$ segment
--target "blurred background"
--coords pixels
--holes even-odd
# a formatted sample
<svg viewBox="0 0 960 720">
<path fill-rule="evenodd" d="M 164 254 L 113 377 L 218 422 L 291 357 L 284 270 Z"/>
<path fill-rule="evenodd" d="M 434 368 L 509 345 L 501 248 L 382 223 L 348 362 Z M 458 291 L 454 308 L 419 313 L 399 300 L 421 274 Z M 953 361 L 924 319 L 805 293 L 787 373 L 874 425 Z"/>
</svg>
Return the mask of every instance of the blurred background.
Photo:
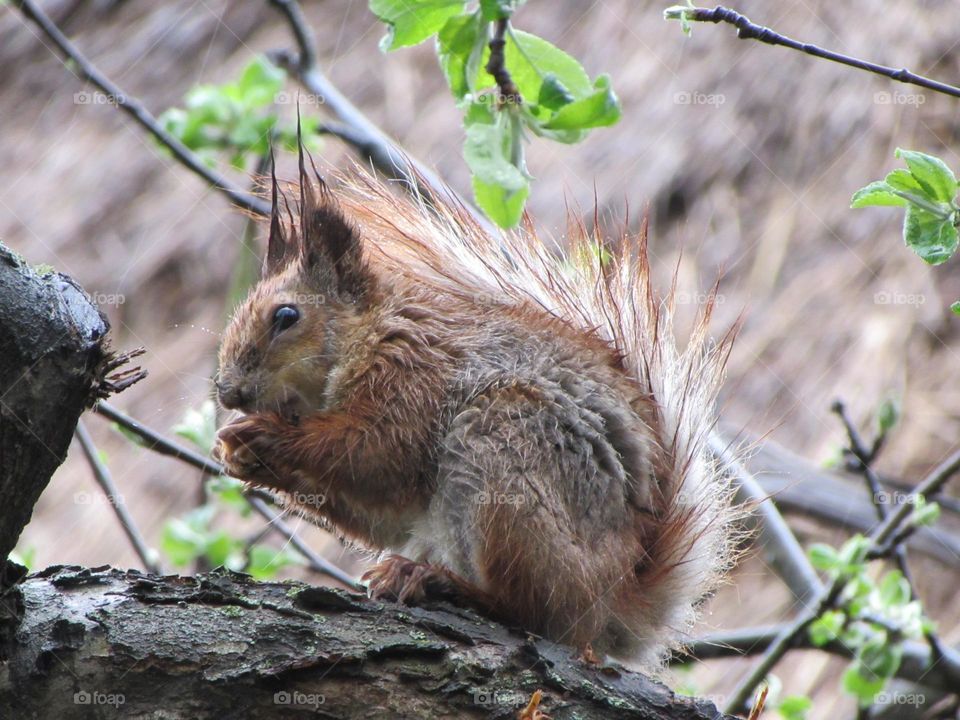
<svg viewBox="0 0 960 720">
<path fill-rule="evenodd" d="M 829 404 L 842 397 L 857 422 L 868 428 L 880 403 L 894 397 L 903 416 L 880 460 L 882 471 L 911 483 L 958 445 L 960 422 L 960 323 L 947 309 L 960 295 L 956 262 L 930 269 L 901 244 L 899 210 L 848 210 L 851 193 L 900 163 L 892 157 L 896 146 L 934 153 L 960 171 L 957 101 L 782 49 L 737 39 L 731 26 L 696 25 L 690 39 L 661 17 L 667 3 L 631 0 L 531 0 L 515 17 L 515 26 L 538 34 L 579 58 L 592 76 L 608 71 L 623 104 L 623 119 L 573 147 L 534 140 L 527 161 L 535 179 L 528 208 L 542 231 L 561 240 L 569 211 L 592 227 L 596 202 L 602 226 L 611 234 L 649 214 L 654 269 L 666 290 L 676 269 L 682 299 L 680 329 L 719 276 L 716 334 L 743 318 L 722 400 L 723 422 L 746 438 L 765 437 L 818 464 L 835 459 L 846 438 Z M 211 381 L 234 270 L 243 257 L 247 218 L 173 160 L 115 107 L 82 100 L 87 90 L 17 11 L 5 5 L 0 16 L 0 239 L 35 264 L 48 263 L 103 300 L 119 350 L 143 345 L 149 378 L 114 399 L 117 407 L 165 434 L 211 397 Z M 233 80 L 257 54 L 293 46 L 288 27 L 269 3 L 216 0 L 146 2 L 50 0 L 41 5 L 99 68 L 156 114 L 180 104 L 192 86 Z M 319 42 L 321 68 L 370 118 L 459 192 L 470 195 L 458 115 L 429 45 L 383 55 L 377 47 L 384 30 L 362 2 L 327 0 L 303 3 Z M 954 83 L 960 75 L 960 6 L 949 0 L 739 1 L 736 9 L 786 35 Z M 76 446 L 43 495 L 18 547 L 35 569 L 55 564 L 139 566 L 108 504 L 100 496 Z M 165 524 L 202 502 L 200 473 L 132 445 L 97 416 L 85 420 L 113 474 L 126 504 L 151 546 L 161 547 Z M 787 593 L 754 554 L 709 605 L 700 632 L 781 621 L 791 613 Z M 838 677 L 845 663 L 812 651 L 792 654 L 777 670 L 789 694 L 813 694 L 813 718 L 853 717 L 854 701 L 838 691 Z M 947 643 L 960 643 L 956 557 L 952 563 L 918 558 L 919 590 Z M 680 680 L 721 702 L 751 662 L 708 662 Z M 316 549 L 353 572 L 361 571 L 364 557 L 293 515 L 289 520 Z M 802 541 L 842 542 L 844 533 L 806 518 L 794 518 Z M 322 140 L 317 154 L 327 166 L 342 167 L 353 157 L 349 148 L 333 138 Z M 254 534 L 262 524 L 225 510 L 218 521 Z M 323 118 L 324 107 L 307 98 L 301 112 Z M 239 185 L 249 185 L 249 174 L 223 167 Z M 294 178 L 290 157 L 280 158 L 281 177 Z M 292 565 L 280 576 L 319 578 Z M 297 112 L 292 102 L 277 108 L 289 119 Z"/>
</svg>

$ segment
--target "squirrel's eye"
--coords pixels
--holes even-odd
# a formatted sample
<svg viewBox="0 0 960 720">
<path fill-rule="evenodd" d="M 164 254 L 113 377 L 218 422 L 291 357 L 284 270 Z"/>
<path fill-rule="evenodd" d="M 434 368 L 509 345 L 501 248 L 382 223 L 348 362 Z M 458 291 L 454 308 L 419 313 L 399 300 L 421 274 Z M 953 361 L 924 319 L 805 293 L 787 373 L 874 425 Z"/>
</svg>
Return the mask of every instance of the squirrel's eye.
<svg viewBox="0 0 960 720">
<path fill-rule="evenodd" d="M 273 331 L 276 333 L 286 330 L 295 324 L 299 318 L 299 312 L 295 306 L 289 305 L 282 305 L 275 310 L 273 317 Z"/>
</svg>

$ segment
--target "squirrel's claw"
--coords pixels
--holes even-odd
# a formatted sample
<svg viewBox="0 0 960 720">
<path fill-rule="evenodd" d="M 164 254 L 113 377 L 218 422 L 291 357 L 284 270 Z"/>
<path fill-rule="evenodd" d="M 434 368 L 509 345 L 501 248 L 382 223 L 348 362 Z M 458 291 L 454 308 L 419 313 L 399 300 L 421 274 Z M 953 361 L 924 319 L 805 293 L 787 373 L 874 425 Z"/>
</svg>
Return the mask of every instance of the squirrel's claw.
<svg viewBox="0 0 960 720">
<path fill-rule="evenodd" d="M 221 428 L 217 436 L 217 442 L 213 452 L 214 456 L 224 467 L 225 472 L 232 477 L 284 490 L 286 484 L 283 479 L 289 475 L 278 461 L 283 455 L 278 441 L 285 437 L 283 428 L 277 426 L 283 421 L 271 415 L 249 415 Z"/>
</svg>

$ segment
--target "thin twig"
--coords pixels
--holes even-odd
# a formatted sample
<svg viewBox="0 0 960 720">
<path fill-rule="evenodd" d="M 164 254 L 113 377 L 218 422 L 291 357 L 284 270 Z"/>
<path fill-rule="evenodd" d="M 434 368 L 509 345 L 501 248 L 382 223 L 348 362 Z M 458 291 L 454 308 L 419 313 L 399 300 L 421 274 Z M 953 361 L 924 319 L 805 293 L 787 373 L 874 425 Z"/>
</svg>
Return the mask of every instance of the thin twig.
<svg viewBox="0 0 960 720">
<path fill-rule="evenodd" d="M 75 436 L 79 442 L 96 480 L 118 520 L 144 566 L 151 574 L 161 574 L 161 569 L 127 509 L 123 497 L 118 491 L 111 477 L 108 469 L 102 461 L 96 447 L 83 422 L 78 421 L 75 431 Z"/>
<path fill-rule="evenodd" d="M 158 141 L 169 149 L 175 159 L 206 181 L 210 186 L 226 195 L 230 200 L 240 207 L 261 216 L 270 216 L 270 206 L 265 201 L 242 190 L 208 167 L 189 149 L 164 129 L 138 99 L 126 93 L 97 69 L 63 33 L 33 0 L 12 0 L 14 5 L 47 36 L 66 58 L 72 61 L 80 79 L 90 82 L 108 97 L 121 110 L 129 115 Z"/>
<path fill-rule="evenodd" d="M 728 713 L 735 714 L 743 709 L 755 689 L 764 679 L 781 658 L 796 642 L 809 625 L 833 605 L 846 584 L 847 579 L 838 575 L 830 584 L 825 586 L 817 598 L 815 606 L 807 609 L 791 622 L 785 625 L 772 641 L 758 663 L 737 687 L 726 709 Z M 915 489 L 902 504 L 895 506 L 894 510 L 868 536 L 873 551 L 883 547 L 895 536 L 909 516 L 918 497 L 933 494 L 945 485 L 960 469 L 960 449 L 953 453 L 918 484 Z M 960 684 L 960 675 L 954 680 Z"/>
<path fill-rule="evenodd" d="M 489 42 L 490 54 L 485 69 L 495 80 L 500 94 L 499 103 L 513 103 L 518 104 L 522 103 L 522 97 L 506 66 L 505 55 L 506 35 L 509 29 L 509 18 L 500 18 L 495 23 L 494 35 Z"/>
<path fill-rule="evenodd" d="M 831 408 L 840 418 L 845 427 L 849 441 L 849 450 L 857 462 L 859 471 L 865 479 L 872 495 L 878 518 L 881 522 L 886 519 L 888 512 L 879 478 L 872 465 L 883 442 L 874 442 L 869 450 L 850 418 L 842 401 L 836 400 Z M 919 599 L 913 574 L 907 562 L 906 550 L 903 543 L 915 529 L 915 526 L 909 526 L 907 532 L 899 532 L 894 536 L 890 551 L 897 567 L 907 582 L 912 600 Z M 935 661 L 943 656 L 943 647 L 933 630 L 926 630 L 925 635 Z"/>
<path fill-rule="evenodd" d="M 164 437 L 118 410 L 106 402 L 99 402 L 94 408 L 95 412 L 115 422 L 144 440 L 148 449 L 163 455 L 173 457 L 214 476 L 223 475 L 225 471 L 221 465 L 190 449 L 182 446 Z M 356 580 L 336 565 L 316 553 L 269 507 L 268 502 L 273 502 L 273 496 L 254 488 L 245 488 L 243 494 L 253 509 L 293 545 L 308 561 L 311 569 L 331 577 L 354 589 L 360 588 Z"/>
<path fill-rule="evenodd" d="M 737 11 L 720 6 L 713 9 L 697 8 L 686 8 L 678 6 L 669 10 L 666 14 L 667 19 L 679 19 L 682 12 L 688 21 L 722 23 L 729 23 L 738 29 L 738 39 L 753 39 L 767 44 L 784 46 L 800 52 L 886 77 L 903 83 L 916 85 L 936 92 L 960 98 L 960 88 L 913 73 L 905 68 L 899 69 L 869 62 L 850 56 L 824 49 L 812 44 L 798 41 L 780 34 L 768 28 L 754 23 Z"/>
<path fill-rule="evenodd" d="M 326 131 L 338 136 L 346 141 L 385 176 L 401 181 L 426 199 L 432 198 L 448 202 L 470 214 L 477 223 L 493 236 L 500 233 L 485 216 L 460 197 L 423 164 L 398 147 L 390 138 L 343 95 L 320 70 L 318 64 L 316 39 L 299 3 L 295 0 L 269 0 L 282 14 L 289 25 L 298 49 L 297 53 L 282 50 L 269 53 L 272 60 L 296 76 L 304 87 L 339 121 L 340 125 L 327 126 Z"/>
</svg>

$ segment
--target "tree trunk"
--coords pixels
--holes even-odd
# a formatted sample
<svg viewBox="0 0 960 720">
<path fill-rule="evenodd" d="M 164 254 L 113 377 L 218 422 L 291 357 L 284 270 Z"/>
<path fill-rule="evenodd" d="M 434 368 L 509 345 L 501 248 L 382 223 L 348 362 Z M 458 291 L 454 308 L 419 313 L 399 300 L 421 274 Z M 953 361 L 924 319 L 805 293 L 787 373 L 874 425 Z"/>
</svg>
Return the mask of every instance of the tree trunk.
<svg viewBox="0 0 960 720">
<path fill-rule="evenodd" d="M 108 356 L 103 342 L 110 325 L 79 287 L 70 278 L 55 272 L 38 272 L 0 243 L 0 497 L 4 499 L 0 518 L 0 563 L 4 562 L 15 546 L 20 533 L 29 520 L 34 506 L 53 472 L 63 461 L 79 416 L 95 395 L 98 370 Z"/>
</svg>

